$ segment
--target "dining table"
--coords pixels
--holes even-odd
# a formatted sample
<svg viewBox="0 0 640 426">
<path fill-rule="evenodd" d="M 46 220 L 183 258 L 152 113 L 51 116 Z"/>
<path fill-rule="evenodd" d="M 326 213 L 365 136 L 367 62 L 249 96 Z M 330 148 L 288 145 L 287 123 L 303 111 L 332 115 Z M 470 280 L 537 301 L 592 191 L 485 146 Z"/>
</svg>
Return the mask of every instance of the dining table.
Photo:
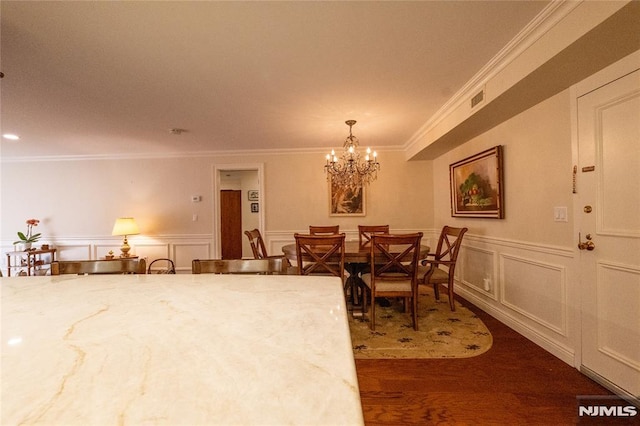
<svg viewBox="0 0 640 426">
<path fill-rule="evenodd" d="M 364 315 L 364 312 L 357 312 L 354 308 L 358 306 L 362 306 L 364 311 L 364 294 L 365 288 L 360 276 L 362 272 L 366 270 L 371 260 L 371 244 L 361 244 L 359 240 L 345 241 L 344 257 L 345 269 L 347 273 L 347 277 L 344 284 L 344 288 L 349 301 L 349 307 L 354 316 L 359 316 Z M 282 246 L 282 251 L 293 266 L 297 264 L 297 255 L 295 242 Z M 420 259 L 425 259 L 431 248 L 426 245 L 420 245 Z M 390 253 L 398 254 L 402 253 L 400 248 L 392 246 L 387 247 Z M 321 253 L 322 247 L 318 246 L 319 253 Z M 402 246 L 403 250 L 407 246 Z"/>
<path fill-rule="evenodd" d="M 129 425 L 259 425 L 264 424 L 363 425 L 363 417 L 342 284 L 338 277 L 303 277 L 290 275 L 143 274 L 139 275 L 71 275 L 0 278 L 1 334 L 1 424 L 86 425 L 110 424 Z"/>
</svg>

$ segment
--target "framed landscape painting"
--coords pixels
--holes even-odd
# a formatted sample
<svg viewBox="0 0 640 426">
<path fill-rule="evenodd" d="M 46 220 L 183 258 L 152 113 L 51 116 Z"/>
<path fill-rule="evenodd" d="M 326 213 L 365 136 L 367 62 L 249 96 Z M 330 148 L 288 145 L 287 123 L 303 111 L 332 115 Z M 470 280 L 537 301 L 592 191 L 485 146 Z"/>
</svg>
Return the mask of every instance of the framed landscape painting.
<svg viewBox="0 0 640 426">
<path fill-rule="evenodd" d="M 466 158 L 450 165 L 451 203 L 452 217 L 496 218 L 500 219 L 504 217 L 503 198 L 502 155 L 502 146 L 496 146 L 487 150 Z"/>
<path fill-rule="evenodd" d="M 330 216 L 365 216 L 366 213 L 365 208 L 365 190 L 361 184 L 355 188 L 349 188 L 333 183 L 332 179 L 329 179 L 329 188 Z"/>
</svg>

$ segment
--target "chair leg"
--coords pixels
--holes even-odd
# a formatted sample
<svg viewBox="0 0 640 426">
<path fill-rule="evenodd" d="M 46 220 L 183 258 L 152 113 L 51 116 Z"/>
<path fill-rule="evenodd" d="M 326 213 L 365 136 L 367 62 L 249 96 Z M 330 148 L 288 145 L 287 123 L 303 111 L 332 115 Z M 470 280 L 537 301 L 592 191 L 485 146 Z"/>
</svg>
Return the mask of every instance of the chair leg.
<svg viewBox="0 0 640 426">
<path fill-rule="evenodd" d="M 366 285 L 362 284 L 360 284 L 361 290 L 361 296 L 362 314 L 362 318 L 366 318 L 365 317 L 367 310 L 367 306 L 368 294 Z"/>
<path fill-rule="evenodd" d="M 435 299 L 439 301 L 440 300 L 439 289 L 439 285 L 436 283 L 434 283 L 433 286 L 435 297 Z"/>
<path fill-rule="evenodd" d="M 455 311 L 454 292 L 454 286 L 453 282 L 449 282 L 448 286 L 449 300 L 451 311 Z"/>
<path fill-rule="evenodd" d="M 419 327 L 418 326 L 418 297 L 417 292 L 411 299 L 412 315 L 413 323 L 413 327 L 415 331 L 418 331 Z"/>
<path fill-rule="evenodd" d="M 371 302 L 370 307 L 371 305 L 370 312 L 371 310 L 370 317 L 370 326 L 372 331 L 375 331 L 375 308 L 376 304 L 374 299 L 373 292 L 371 292 Z"/>
</svg>

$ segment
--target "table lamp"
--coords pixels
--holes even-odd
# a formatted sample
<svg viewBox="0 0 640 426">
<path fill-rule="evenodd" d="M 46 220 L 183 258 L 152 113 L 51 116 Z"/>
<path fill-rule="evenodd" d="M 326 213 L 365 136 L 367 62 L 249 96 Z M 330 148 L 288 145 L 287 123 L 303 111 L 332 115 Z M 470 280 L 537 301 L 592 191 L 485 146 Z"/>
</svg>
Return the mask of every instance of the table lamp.
<svg viewBox="0 0 640 426">
<path fill-rule="evenodd" d="M 139 229 L 134 219 L 130 217 L 124 217 L 122 218 L 118 218 L 115 223 L 112 231 L 112 235 L 124 236 L 123 243 L 121 247 L 121 257 L 129 257 L 130 246 L 129 246 L 127 238 L 128 235 L 134 235 L 139 234 Z"/>
</svg>

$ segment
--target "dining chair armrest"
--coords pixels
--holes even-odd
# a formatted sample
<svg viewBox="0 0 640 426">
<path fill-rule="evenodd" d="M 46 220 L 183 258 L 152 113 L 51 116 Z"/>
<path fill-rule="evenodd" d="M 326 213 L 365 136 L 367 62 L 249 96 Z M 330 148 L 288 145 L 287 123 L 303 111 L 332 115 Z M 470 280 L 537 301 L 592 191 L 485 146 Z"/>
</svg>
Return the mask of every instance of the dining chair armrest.
<svg viewBox="0 0 640 426">
<path fill-rule="evenodd" d="M 431 268 L 436 267 L 439 265 L 443 265 L 448 266 L 455 265 L 456 261 L 446 260 L 440 260 L 436 259 L 432 260 L 424 259 L 421 262 L 422 266 L 426 266 L 428 264 L 432 265 L 430 266 Z"/>
<path fill-rule="evenodd" d="M 435 262 L 436 260 L 435 254 L 426 254 L 426 256 L 425 258 L 420 260 L 420 264 L 423 266 L 425 266 L 429 263 Z M 432 257 L 433 259 L 434 260 L 430 260 L 429 257 Z"/>
</svg>

